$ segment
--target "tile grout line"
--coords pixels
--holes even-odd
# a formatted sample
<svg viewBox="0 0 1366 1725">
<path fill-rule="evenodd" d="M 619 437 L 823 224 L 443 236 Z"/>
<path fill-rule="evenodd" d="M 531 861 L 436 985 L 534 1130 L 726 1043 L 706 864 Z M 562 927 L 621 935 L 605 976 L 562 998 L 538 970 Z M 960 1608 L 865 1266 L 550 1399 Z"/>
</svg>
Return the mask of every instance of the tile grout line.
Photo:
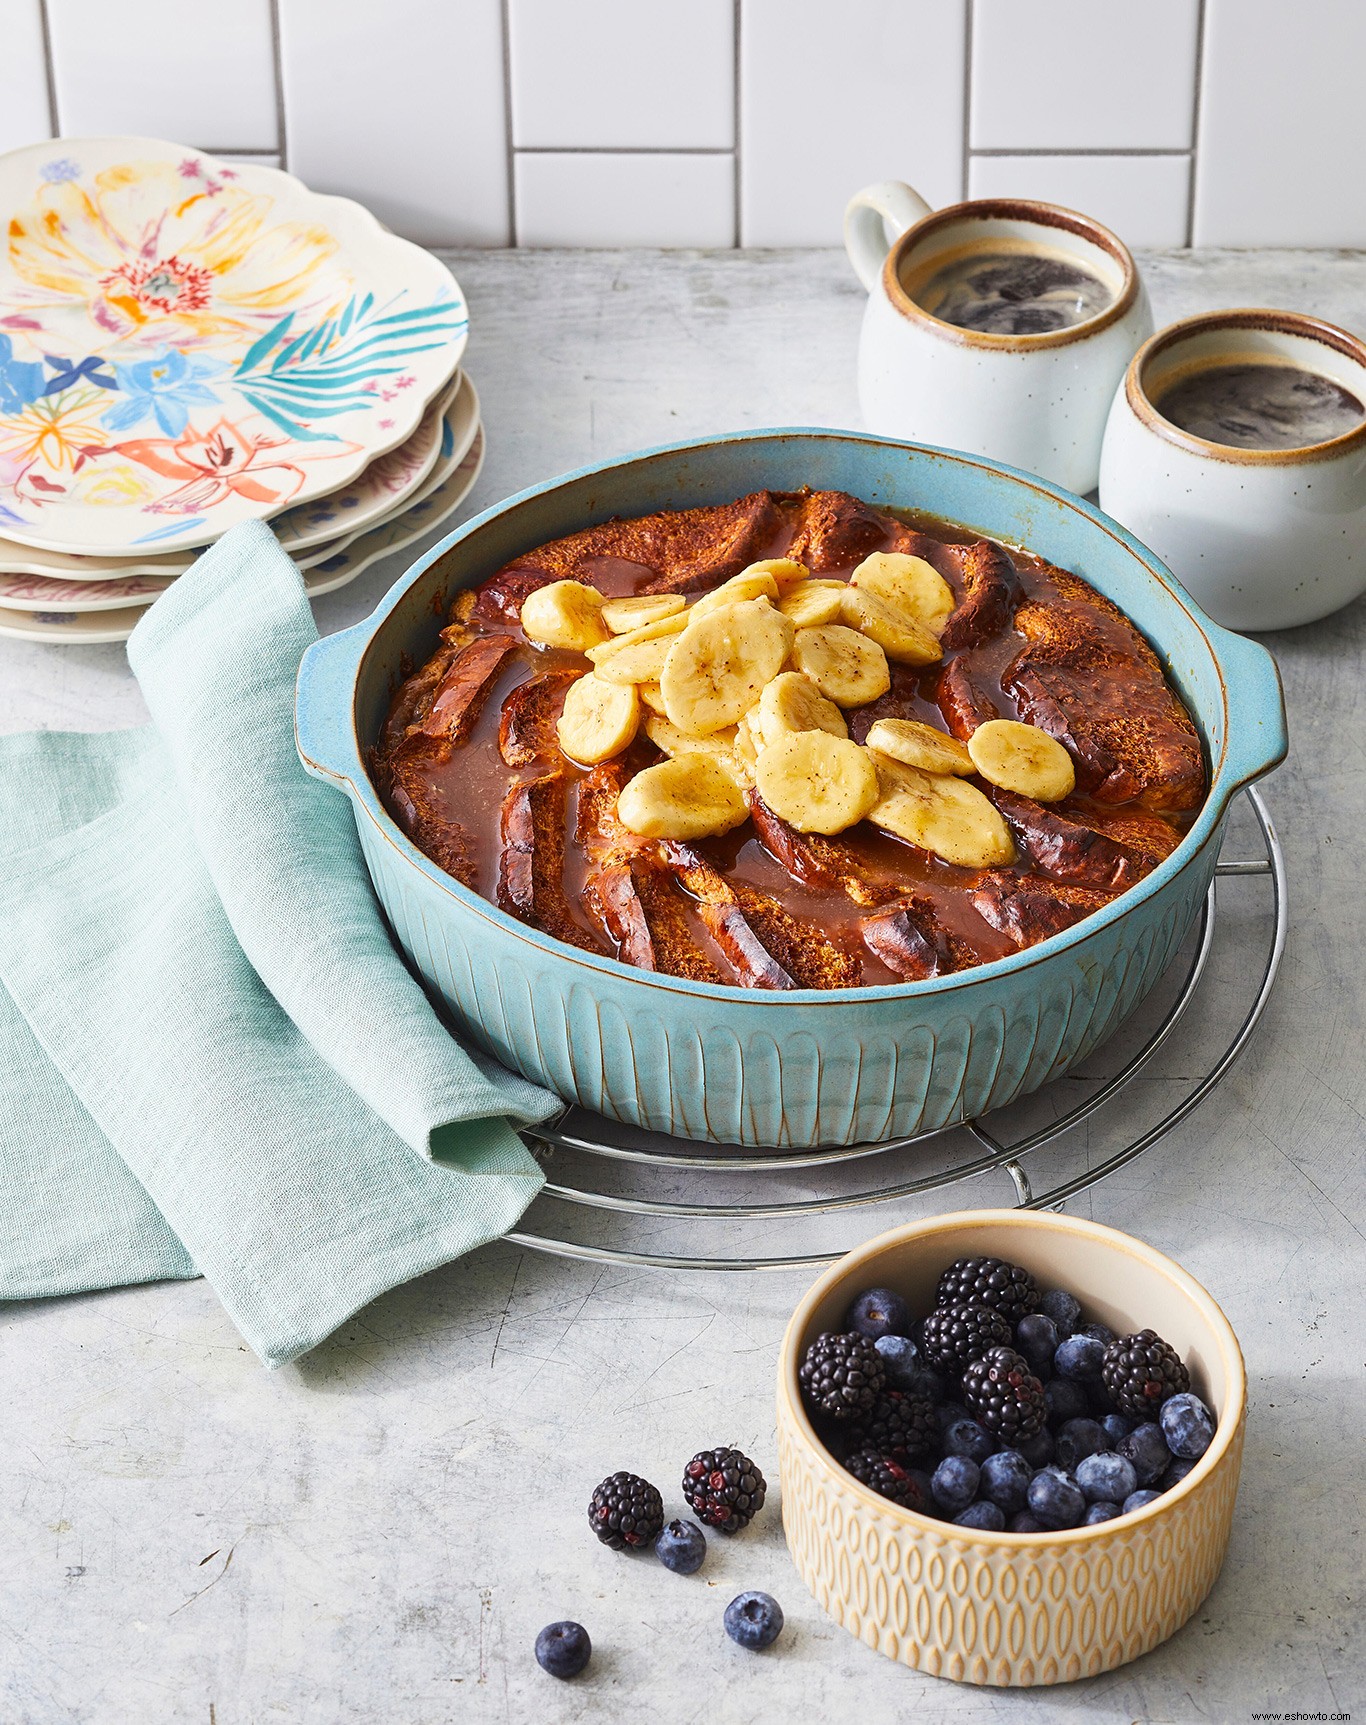
<svg viewBox="0 0 1366 1725">
<path fill-rule="evenodd" d="M 970 150 L 970 156 L 978 158 L 1005 158 L 1024 157 L 1047 158 L 1061 157 L 1070 158 L 1179 158 L 1191 156 L 1192 152 L 1189 148 L 1089 147 L 1056 148 L 1048 147 L 992 147 Z"/>
<path fill-rule="evenodd" d="M 743 18 L 742 0 L 733 0 L 734 45 L 732 147 L 733 171 L 733 249 L 741 249 L 743 237 L 741 213 L 742 187 L 741 138 L 741 114 L 742 110 L 741 73 Z"/>
<path fill-rule="evenodd" d="M 683 146 L 657 146 L 553 145 L 549 146 L 516 146 L 516 155 L 551 155 L 574 154 L 614 155 L 723 156 L 736 155 L 735 147 Z"/>
<path fill-rule="evenodd" d="M 39 14 L 42 39 L 49 114 L 49 126 L 52 137 L 57 138 L 61 136 L 61 132 L 53 57 L 48 0 L 39 0 Z"/>
<path fill-rule="evenodd" d="M 960 201 L 970 198 L 969 179 L 972 153 L 971 142 L 972 74 L 975 33 L 974 0 L 965 0 L 964 26 L 965 40 L 963 94 L 962 145 L 960 169 L 961 177 Z"/>
<path fill-rule="evenodd" d="M 509 248 L 518 249 L 520 245 L 515 173 L 516 153 L 513 129 L 510 9 L 510 0 L 500 0 L 500 9 L 502 33 L 502 66 L 505 115 L 504 122 Z"/>
<path fill-rule="evenodd" d="M 277 124 L 278 153 L 281 169 L 289 172 L 289 162 L 287 117 L 284 92 L 281 19 L 280 14 L 280 0 L 270 0 L 270 11 L 273 67 Z M 249 152 L 233 152 L 240 155 Z"/>
<path fill-rule="evenodd" d="M 1186 235 L 1186 248 L 1192 250 L 1194 243 L 1199 142 L 1199 126 L 1201 117 L 1208 7 L 1207 0 L 1198 0 L 1197 31 L 1191 128 Z"/>
</svg>

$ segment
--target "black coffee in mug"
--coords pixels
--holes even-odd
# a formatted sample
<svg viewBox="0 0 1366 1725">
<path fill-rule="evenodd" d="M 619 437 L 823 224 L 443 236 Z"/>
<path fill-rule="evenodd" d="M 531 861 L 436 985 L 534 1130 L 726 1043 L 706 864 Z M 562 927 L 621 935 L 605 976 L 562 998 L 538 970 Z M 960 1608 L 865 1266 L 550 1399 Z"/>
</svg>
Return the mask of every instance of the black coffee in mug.
<svg viewBox="0 0 1366 1725">
<path fill-rule="evenodd" d="M 1074 326 L 1097 316 L 1114 300 L 1114 292 L 1101 277 L 1068 253 L 1019 243 L 982 241 L 945 259 L 931 259 L 906 286 L 909 294 L 923 309 L 940 320 L 974 332 L 1010 335 L 1044 334 Z"/>
<path fill-rule="evenodd" d="M 1328 377 L 1283 362 L 1257 361 L 1211 365 L 1183 376 L 1153 402 L 1161 414 L 1175 426 L 1208 441 L 1245 449 L 1287 449 L 1316 445 L 1345 434 L 1366 419 L 1366 409 L 1355 395 Z"/>
</svg>

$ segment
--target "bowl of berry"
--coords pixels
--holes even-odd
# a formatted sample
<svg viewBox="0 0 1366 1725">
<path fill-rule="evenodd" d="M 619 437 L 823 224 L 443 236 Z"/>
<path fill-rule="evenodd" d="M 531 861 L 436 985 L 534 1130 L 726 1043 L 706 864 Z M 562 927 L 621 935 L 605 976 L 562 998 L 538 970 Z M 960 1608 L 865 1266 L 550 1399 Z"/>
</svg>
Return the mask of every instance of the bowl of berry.
<svg viewBox="0 0 1366 1725">
<path fill-rule="evenodd" d="M 1095 1676 L 1144 1654 L 1179 1630 L 1211 1590 L 1227 1549 L 1240 1466 L 1247 1386 L 1238 1341 L 1216 1302 L 1181 1266 L 1129 1235 L 1067 1215 L 1004 1209 L 933 1217 L 881 1234 L 830 1267 L 798 1306 L 786 1331 L 778 1374 L 778 1432 L 784 1530 L 796 1567 L 818 1602 L 838 1623 L 887 1656 L 935 1675 L 988 1686 L 1037 1686 Z"/>
</svg>

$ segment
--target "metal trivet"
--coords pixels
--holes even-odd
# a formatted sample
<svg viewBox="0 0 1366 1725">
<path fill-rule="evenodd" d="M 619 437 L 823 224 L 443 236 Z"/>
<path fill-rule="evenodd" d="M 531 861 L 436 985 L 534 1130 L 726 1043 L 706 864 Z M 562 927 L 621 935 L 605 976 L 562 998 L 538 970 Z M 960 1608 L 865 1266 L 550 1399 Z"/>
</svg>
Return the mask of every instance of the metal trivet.
<svg viewBox="0 0 1366 1725">
<path fill-rule="evenodd" d="M 847 1211 L 873 1210 L 859 1221 L 858 1239 L 927 1211 L 1000 1205 L 1004 1178 L 1018 1208 L 1058 1208 L 1151 1149 L 1191 1114 L 1229 1073 L 1266 1007 L 1283 952 L 1287 928 L 1285 867 L 1280 844 L 1262 797 L 1249 787 L 1233 805 L 1214 881 L 1196 926 L 1149 997 L 1084 1065 L 1028 1097 L 969 1122 L 917 1136 L 811 1151 L 785 1152 L 706 1144 L 653 1134 L 574 1108 L 523 1135 L 547 1171 L 547 1183 L 512 1242 L 532 1249 L 579 1259 L 643 1267 L 720 1270 L 796 1269 L 830 1263 L 857 1241 L 829 1242 L 831 1220 Z M 1244 860 L 1223 860 L 1228 850 L 1246 849 L 1250 838 L 1264 854 Z M 777 1234 L 785 1249 L 777 1255 L 754 1255 L 759 1237 L 770 1249 Z M 710 1250 L 697 1251 L 697 1230 L 711 1231 Z"/>
</svg>

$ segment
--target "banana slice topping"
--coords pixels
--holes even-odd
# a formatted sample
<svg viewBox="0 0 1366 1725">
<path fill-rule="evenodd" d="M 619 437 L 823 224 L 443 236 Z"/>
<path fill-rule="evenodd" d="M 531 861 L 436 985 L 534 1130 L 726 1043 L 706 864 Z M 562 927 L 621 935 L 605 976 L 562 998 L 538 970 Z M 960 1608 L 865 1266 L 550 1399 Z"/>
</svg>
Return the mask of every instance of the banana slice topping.
<svg viewBox="0 0 1366 1725">
<path fill-rule="evenodd" d="M 646 595 L 604 600 L 602 607 L 602 618 L 608 629 L 615 634 L 627 634 L 643 626 L 680 613 L 685 609 L 686 602 L 681 594 Z"/>
<path fill-rule="evenodd" d="M 821 729 L 786 734 L 760 751 L 754 772 L 759 793 L 773 811 L 799 831 L 831 835 L 843 831 L 868 815 L 880 798 L 877 770 L 867 752 L 850 739 L 834 737 Z"/>
<path fill-rule="evenodd" d="M 522 629 L 528 639 L 541 645 L 574 651 L 585 652 L 607 639 L 609 631 L 603 620 L 603 598 L 595 589 L 573 580 L 560 580 L 535 590 L 523 601 L 520 614 Z"/>
<path fill-rule="evenodd" d="M 698 615 L 695 607 L 688 626 L 671 647 L 659 678 L 661 694 L 669 720 L 688 734 L 705 735 L 734 724 L 758 700 L 765 685 L 779 673 L 792 647 L 794 631 L 790 621 L 762 599 L 725 604 Z"/>
<path fill-rule="evenodd" d="M 970 752 L 958 739 L 923 722 L 899 719 L 880 719 L 871 724 L 865 739 L 866 746 L 901 763 L 931 774 L 969 776 L 978 770 Z"/>
<path fill-rule="evenodd" d="M 839 624 L 797 629 L 792 652 L 796 667 L 807 675 L 823 695 L 840 707 L 859 706 L 876 699 L 889 689 L 891 680 L 886 654 L 880 646 L 856 630 Z"/>
<path fill-rule="evenodd" d="M 569 686 L 557 726 L 559 742 L 566 755 L 583 765 L 593 765 L 619 754 L 635 739 L 640 718 L 640 703 L 634 686 L 609 683 L 590 671 Z"/>
<path fill-rule="evenodd" d="M 756 726 L 761 745 L 775 742 L 784 734 L 820 730 L 839 738 L 848 737 L 847 726 L 841 710 L 823 694 L 811 678 L 802 672 L 782 672 L 765 686 L 757 706 L 746 717 Z"/>
<path fill-rule="evenodd" d="M 693 753 L 676 755 L 635 775 L 622 790 L 617 803 L 617 814 L 628 830 L 645 837 L 691 841 L 725 833 L 748 818 L 748 804 L 737 781 L 712 755 Z"/>
<path fill-rule="evenodd" d="M 1075 786 L 1074 762 L 1064 746 L 1038 727 L 1011 720 L 999 719 L 985 722 L 971 736 L 966 747 L 978 773 L 994 785 L 1044 803 L 1056 801 L 1070 794 Z"/>
<path fill-rule="evenodd" d="M 937 636 L 941 633 L 956 604 L 952 588 L 926 560 L 903 553 L 882 552 L 869 555 L 852 573 L 851 584 L 905 610 Z"/>
<path fill-rule="evenodd" d="M 928 774 L 884 757 L 876 757 L 880 795 L 868 818 L 878 827 L 957 866 L 981 868 L 1012 862 L 1016 854 L 1010 832 L 998 810 L 980 790 L 959 777 Z"/>
</svg>

